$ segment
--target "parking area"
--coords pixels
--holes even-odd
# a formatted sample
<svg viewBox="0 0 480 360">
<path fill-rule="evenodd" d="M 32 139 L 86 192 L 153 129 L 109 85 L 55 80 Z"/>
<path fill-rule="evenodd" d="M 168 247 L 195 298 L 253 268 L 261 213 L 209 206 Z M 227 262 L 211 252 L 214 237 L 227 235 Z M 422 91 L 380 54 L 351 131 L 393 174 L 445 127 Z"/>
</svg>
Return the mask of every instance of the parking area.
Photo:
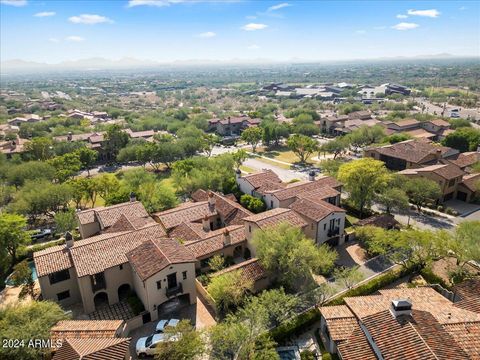
<svg viewBox="0 0 480 360">
<path fill-rule="evenodd" d="M 154 334 L 156 325 L 161 319 L 177 319 L 181 320 L 186 319 L 198 329 L 203 329 L 216 324 L 215 320 L 198 297 L 197 299 L 197 303 L 191 305 L 181 299 L 178 298 L 169 302 L 160 308 L 159 313 L 159 319 L 145 324 L 141 327 L 133 330 L 128 335 L 131 339 L 130 348 L 132 359 L 138 359 L 136 352 L 136 342 L 142 337 L 147 337 L 150 335 Z"/>
</svg>

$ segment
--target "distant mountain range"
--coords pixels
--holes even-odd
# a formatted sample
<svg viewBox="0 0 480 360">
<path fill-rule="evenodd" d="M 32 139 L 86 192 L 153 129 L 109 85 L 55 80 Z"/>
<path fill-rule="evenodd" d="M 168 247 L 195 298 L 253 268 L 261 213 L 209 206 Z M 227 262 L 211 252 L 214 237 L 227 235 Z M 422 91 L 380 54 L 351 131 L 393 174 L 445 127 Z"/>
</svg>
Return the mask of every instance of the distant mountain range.
<svg viewBox="0 0 480 360">
<path fill-rule="evenodd" d="M 318 61 L 295 58 L 288 61 L 275 61 L 268 59 L 257 58 L 248 60 L 244 59 L 218 60 L 198 59 L 163 62 L 152 60 L 145 60 L 129 57 L 122 58 L 117 60 L 103 58 L 99 57 L 76 60 L 72 60 L 64 61 L 54 64 L 45 63 L 16 59 L 5 61 L 0 63 L 0 72 L 3 74 L 29 72 L 70 71 L 79 70 L 85 71 L 130 69 L 143 68 L 157 68 L 165 66 L 225 65 L 232 64 L 244 65 L 253 64 L 266 64 L 270 63 L 274 64 L 285 63 L 325 63 L 346 62 L 363 61 L 361 62 L 414 60 L 427 59 L 444 59 L 467 58 L 456 56 L 446 53 L 431 55 L 422 55 L 411 57 L 398 56 L 396 57 L 384 57 L 373 59 L 357 59 L 332 61 L 318 60 Z"/>
</svg>

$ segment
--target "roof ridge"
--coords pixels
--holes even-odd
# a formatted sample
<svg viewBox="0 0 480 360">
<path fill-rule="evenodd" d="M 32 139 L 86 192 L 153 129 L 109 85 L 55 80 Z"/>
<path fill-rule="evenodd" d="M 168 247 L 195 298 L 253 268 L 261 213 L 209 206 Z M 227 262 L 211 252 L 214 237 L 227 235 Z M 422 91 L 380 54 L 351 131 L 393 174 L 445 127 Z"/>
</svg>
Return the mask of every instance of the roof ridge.
<svg viewBox="0 0 480 360">
<path fill-rule="evenodd" d="M 410 326 L 418 336 L 427 348 L 437 360 L 439 359 L 438 357 L 428 344 L 423 337 L 413 325 L 409 320 L 408 323 Z"/>
</svg>

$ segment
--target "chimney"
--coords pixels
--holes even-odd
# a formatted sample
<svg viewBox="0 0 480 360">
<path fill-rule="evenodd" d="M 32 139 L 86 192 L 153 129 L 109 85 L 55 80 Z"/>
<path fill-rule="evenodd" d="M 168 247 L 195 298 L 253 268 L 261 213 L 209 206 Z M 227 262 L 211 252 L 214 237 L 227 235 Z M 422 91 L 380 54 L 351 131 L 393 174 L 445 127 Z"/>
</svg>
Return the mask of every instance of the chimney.
<svg viewBox="0 0 480 360">
<path fill-rule="evenodd" d="M 237 180 L 240 178 L 241 178 L 241 170 L 239 169 L 238 168 L 235 172 L 235 176 Z"/>
<path fill-rule="evenodd" d="M 71 233 L 67 231 L 65 234 L 66 247 L 69 248 L 70 248 L 74 245 L 74 241 L 73 237 Z"/>
<path fill-rule="evenodd" d="M 391 302 L 391 306 L 390 311 L 395 318 L 397 318 L 402 315 L 404 315 L 411 316 L 412 312 L 412 303 L 410 300 L 406 299 L 397 299 L 399 300 L 394 300 Z"/>
<path fill-rule="evenodd" d="M 315 181 L 315 177 L 316 175 L 314 171 L 310 171 L 309 174 L 309 181 Z"/>
<path fill-rule="evenodd" d="M 67 141 L 72 141 L 73 137 L 72 136 L 72 132 L 68 132 L 67 139 Z"/>
<path fill-rule="evenodd" d="M 203 229 L 206 233 L 207 232 L 210 230 L 210 226 L 209 219 L 207 215 L 206 214 L 202 220 Z"/>
<path fill-rule="evenodd" d="M 210 207 L 214 208 L 215 206 L 215 198 L 213 192 L 209 191 L 208 194 L 208 203 Z"/>
<path fill-rule="evenodd" d="M 436 152 L 436 157 L 437 159 L 441 159 L 442 157 L 442 151 L 441 149 L 437 149 Z"/>
<path fill-rule="evenodd" d="M 138 199 L 136 199 L 136 194 L 133 192 L 131 192 L 130 195 L 130 202 L 134 202 Z"/>
<path fill-rule="evenodd" d="M 224 246 L 228 246 L 231 245 L 231 238 L 230 233 L 228 229 L 225 229 L 223 233 L 223 242 Z"/>
</svg>

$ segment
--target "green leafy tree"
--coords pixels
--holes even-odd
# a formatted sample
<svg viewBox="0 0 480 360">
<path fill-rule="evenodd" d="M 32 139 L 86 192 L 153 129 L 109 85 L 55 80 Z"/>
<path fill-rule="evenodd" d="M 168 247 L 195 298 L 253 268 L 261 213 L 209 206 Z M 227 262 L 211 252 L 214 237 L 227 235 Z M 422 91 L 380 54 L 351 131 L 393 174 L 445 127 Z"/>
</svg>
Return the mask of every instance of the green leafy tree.
<svg viewBox="0 0 480 360">
<path fill-rule="evenodd" d="M 47 357 L 51 351 L 49 347 L 42 347 L 28 346 L 29 340 L 36 339 L 45 341 L 51 338 L 50 331 L 51 327 L 61 320 L 66 319 L 65 311 L 57 304 L 49 301 L 33 301 L 29 302 L 23 302 L 0 307 L 0 333 L 3 339 L 17 339 L 24 342 L 25 346 L 15 347 L 0 347 L 0 359 L 11 359 L 34 360 Z"/>
<path fill-rule="evenodd" d="M 449 248 L 453 253 L 457 260 L 457 265 L 461 266 L 463 267 L 468 261 L 472 260 L 480 263 L 480 221 L 463 221 L 456 227 L 454 235 L 452 237 L 450 245 L 449 243 Z"/>
<path fill-rule="evenodd" d="M 44 161 L 49 159 L 53 157 L 54 155 L 53 143 L 51 139 L 44 137 L 35 137 L 25 145 L 25 150 L 33 160 L 37 160 Z"/>
<path fill-rule="evenodd" d="M 310 137 L 319 133 L 319 128 L 314 122 L 314 120 L 311 114 L 302 113 L 298 115 L 293 119 L 292 124 L 292 128 L 294 133 L 309 137 Z"/>
<path fill-rule="evenodd" d="M 363 215 L 365 208 L 370 206 L 374 198 L 376 193 L 381 192 L 388 184 L 391 177 L 386 168 L 383 162 L 369 158 L 364 158 L 359 160 L 346 163 L 340 166 L 338 173 L 338 178 L 344 185 L 349 194 L 349 198 L 353 204 L 359 211 L 361 218 Z"/>
<path fill-rule="evenodd" d="M 74 230 L 77 226 L 77 222 L 74 209 L 69 209 L 65 211 L 60 211 L 56 213 L 55 214 L 54 218 L 56 226 L 56 231 L 61 233 L 65 233 L 65 232 Z"/>
<path fill-rule="evenodd" d="M 263 137 L 263 129 L 260 127 L 251 127 L 244 130 L 241 135 L 241 139 L 247 143 L 248 144 L 252 146 L 252 151 L 255 152 L 257 146 L 262 139 Z"/>
<path fill-rule="evenodd" d="M 78 155 L 82 168 L 86 169 L 87 171 L 88 176 L 90 176 L 90 171 L 91 167 L 95 164 L 98 158 L 98 152 L 94 150 L 90 149 L 86 147 L 82 147 L 76 151 Z"/>
<path fill-rule="evenodd" d="M 31 180 L 38 180 L 42 179 L 49 180 L 53 180 L 55 176 L 55 168 L 49 164 L 45 162 L 39 161 L 29 161 L 27 162 L 23 162 L 17 165 L 9 165 L 8 169 L 5 173 L 8 184 L 13 185 L 17 188 L 23 186 L 26 181 Z"/>
<path fill-rule="evenodd" d="M 405 182 L 404 188 L 411 202 L 416 205 L 419 211 L 421 210 L 421 206 L 428 201 L 435 201 L 440 198 L 441 194 L 442 194 L 440 186 L 434 181 L 429 179 L 423 178 L 412 178 Z"/>
<path fill-rule="evenodd" d="M 123 131 L 120 126 L 116 125 L 110 125 L 107 129 L 105 136 L 104 147 L 105 152 L 108 154 L 111 159 L 115 159 L 120 150 L 126 146 L 129 140 L 128 134 Z"/>
<path fill-rule="evenodd" d="M 460 152 L 475 151 L 480 144 L 480 130 L 473 128 L 463 127 L 459 128 L 452 133 L 446 136 L 442 143 L 445 146 L 451 147 L 460 151 Z"/>
<path fill-rule="evenodd" d="M 337 256 L 337 253 L 326 245 L 316 246 L 312 240 L 305 237 L 301 229 L 294 227 L 284 223 L 276 227 L 272 227 L 266 231 L 257 231 L 253 234 L 252 243 L 256 250 L 257 257 L 260 259 L 261 263 L 270 273 L 275 274 L 280 282 L 288 289 L 300 289 L 311 284 L 313 280 L 312 273 L 327 273 L 331 271 Z"/>
<path fill-rule="evenodd" d="M 247 292 L 253 290 L 253 282 L 245 278 L 240 270 L 227 272 L 221 275 L 215 276 L 212 278 L 207 290 L 215 301 L 220 309 L 224 312 L 228 311 L 231 307 L 240 305 L 244 300 Z"/>
<path fill-rule="evenodd" d="M 343 153 L 348 149 L 349 145 L 348 138 L 344 137 L 338 137 L 333 140 L 329 141 L 326 143 L 322 144 L 319 148 L 319 153 L 323 152 L 326 153 L 331 153 L 334 155 L 333 159 L 336 159 L 339 155 Z"/>
<path fill-rule="evenodd" d="M 365 275 L 360 271 L 358 266 L 354 267 L 350 267 L 340 268 L 335 269 L 333 275 L 335 279 L 348 289 L 350 289 L 356 284 L 363 280 Z"/>
<path fill-rule="evenodd" d="M 243 206 L 254 213 L 259 213 L 265 210 L 266 206 L 263 200 L 257 198 L 247 194 L 245 194 L 241 196 L 240 201 L 241 205 Z"/>
<path fill-rule="evenodd" d="M 376 125 L 371 127 L 367 126 L 362 126 L 348 134 L 347 137 L 348 142 L 354 147 L 358 148 L 373 144 L 374 143 L 380 143 L 385 136 L 384 128 L 380 125 Z"/>
<path fill-rule="evenodd" d="M 330 159 L 325 159 L 327 160 L 322 160 L 319 165 L 319 166 L 322 171 L 322 173 L 324 173 L 330 176 L 337 177 L 339 168 L 344 162 L 343 160 L 339 159 L 334 159 L 336 160 Z"/>
<path fill-rule="evenodd" d="M 114 174 L 105 173 L 95 177 L 93 180 L 95 183 L 95 188 L 97 193 L 102 199 L 106 200 L 110 194 L 114 192 L 119 188 L 120 184 L 119 180 L 117 178 Z"/>
<path fill-rule="evenodd" d="M 17 262 L 17 252 L 18 248 L 29 243 L 30 241 L 30 234 L 25 230 L 27 223 L 25 217 L 19 215 L 6 213 L 0 213 L 0 248 L 8 253 L 12 266 Z"/>
<path fill-rule="evenodd" d="M 248 157 L 248 153 L 244 150 L 243 149 L 239 149 L 239 150 L 231 154 L 234 161 L 236 170 L 240 170 L 240 167 L 243 163 Z"/>
<path fill-rule="evenodd" d="M 34 288 L 35 285 L 32 274 L 32 271 L 28 264 L 29 263 L 25 260 L 14 266 L 14 271 L 12 274 L 12 279 L 15 286 L 20 286 L 21 290 L 19 294 L 19 298 L 22 299 L 28 295 L 32 297 L 35 295 Z"/>
<path fill-rule="evenodd" d="M 206 350 L 204 339 L 201 332 L 195 329 L 188 320 L 181 320 L 175 328 L 171 327 L 166 327 L 164 334 L 167 340 L 159 343 L 156 347 L 155 360 L 169 360 L 173 359 L 178 360 L 188 360 L 201 359 Z M 174 341 L 170 341 L 171 338 Z"/>
<path fill-rule="evenodd" d="M 217 272 L 225 268 L 225 261 L 223 256 L 218 254 L 216 255 L 215 255 L 210 259 L 208 263 L 210 270 L 214 271 L 212 272 Z"/>
<path fill-rule="evenodd" d="M 53 166 L 56 170 L 55 178 L 60 182 L 64 182 L 73 177 L 79 172 L 82 166 L 78 153 L 67 153 L 67 154 L 60 156 L 55 157 L 49 160 L 49 164 Z"/>
<path fill-rule="evenodd" d="M 203 134 L 204 147 L 203 145 L 204 150 L 207 154 L 208 157 L 210 157 L 212 153 L 214 146 L 220 143 L 220 139 L 217 135 L 213 134 Z"/>
<path fill-rule="evenodd" d="M 151 213 L 161 211 L 175 207 L 178 203 L 178 200 L 173 190 L 159 182 L 148 182 L 141 184 L 138 190 L 139 198 L 147 211 Z"/>
<path fill-rule="evenodd" d="M 409 200 L 406 192 L 402 189 L 394 187 L 390 187 L 385 189 L 381 193 L 377 194 L 376 201 L 385 207 L 387 213 L 389 214 L 393 211 L 404 212 L 409 209 Z"/>
<path fill-rule="evenodd" d="M 305 163 L 308 158 L 318 149 L 318 145 L 315 139 L 311 138 L 307 136 L 298 134 L 294 134 L 289 137 L 287 141 L 287 145 L 292 152 L 297 155 L 301 163 Z"/>
</svg>

